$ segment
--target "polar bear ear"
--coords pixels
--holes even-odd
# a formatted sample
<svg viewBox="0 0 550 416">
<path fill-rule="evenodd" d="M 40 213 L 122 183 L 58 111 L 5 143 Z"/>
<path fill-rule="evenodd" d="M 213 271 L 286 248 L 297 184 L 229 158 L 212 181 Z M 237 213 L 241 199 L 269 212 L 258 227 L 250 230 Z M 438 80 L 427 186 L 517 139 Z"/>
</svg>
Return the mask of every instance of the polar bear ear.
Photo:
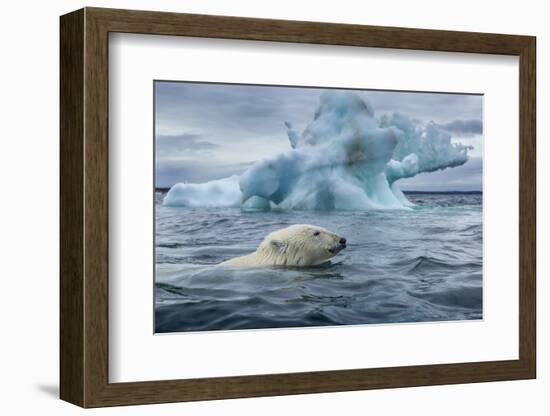
<svg viewBox="0 0 550 416">
<path fill-rule="evenodd" d="M 289 244 L 285 241 L 281 240 L 271 240 L 270 243 L 273 247 L 277 249 L 280 253 L 285 253 L 287 249 L 288 245 Z"/>
</svg>

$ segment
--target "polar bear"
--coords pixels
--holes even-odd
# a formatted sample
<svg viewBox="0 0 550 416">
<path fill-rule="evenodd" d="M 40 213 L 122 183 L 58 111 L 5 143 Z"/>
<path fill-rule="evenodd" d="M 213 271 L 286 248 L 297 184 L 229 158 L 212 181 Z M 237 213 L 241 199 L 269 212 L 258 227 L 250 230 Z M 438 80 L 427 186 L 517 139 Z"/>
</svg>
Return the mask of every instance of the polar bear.
<svg viewBox="0 0 550 416">
<path fill-rule="evenodd" d="M 319 265 L 333 257 L 346 247 L 346 239 L 330 231 L 318 226 L 303 224 L 297 224 L 272 232 L 267 236 L 253 253 L 223 262 L 222 265 L 226 266 L 249 267 L 282 266 L 299 267 Z"/>
</svg>

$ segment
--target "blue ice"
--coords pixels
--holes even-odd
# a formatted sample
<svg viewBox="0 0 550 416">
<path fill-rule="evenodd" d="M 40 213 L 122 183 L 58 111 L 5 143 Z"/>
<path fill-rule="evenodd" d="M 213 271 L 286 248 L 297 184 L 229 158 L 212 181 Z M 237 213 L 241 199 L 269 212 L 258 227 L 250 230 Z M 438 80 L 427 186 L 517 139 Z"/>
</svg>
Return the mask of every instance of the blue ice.
<svg viewBox="0 0 550 416">
<path fill-rule="evenodd" d="M 251 209 L 267 209 L 276 207 L 284 209 L 337 210 L 403 209 L 411 205 L 399 188 L 398 179 L 412 177 L 423 172 L 429 172 L 459 166 L 468 161 L 468 152 L 472 147 L 452 142 L 451 135 L 432 122 L 423 125 L 402 114 L 376 118 L 371 104 L 354 92 L 329 90 L 322 93 L 313 119 L 300 134 L 290 122 L 286 122 L 290 147 L 286 152 L 258 161 L 240 175 L 199 184 L 175 184 L 164 198 L 164 204 L 194 207 L 241 207 Z"/>
</svg>

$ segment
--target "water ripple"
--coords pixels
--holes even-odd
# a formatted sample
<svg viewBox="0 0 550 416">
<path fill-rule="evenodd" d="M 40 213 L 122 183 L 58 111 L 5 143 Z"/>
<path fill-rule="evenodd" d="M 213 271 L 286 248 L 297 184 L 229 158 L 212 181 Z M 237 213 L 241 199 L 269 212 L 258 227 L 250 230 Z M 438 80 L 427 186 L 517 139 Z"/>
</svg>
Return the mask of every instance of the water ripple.
<svg viewBox="0 0 550 416">
<path fill-rule="evenodd" d="M 157 332 L 205 331 L 218 330 L 433 321 L 473 319 L 482 319 L 482 226 L 481 195 L 419 194 L 411 198 L 418 205 L 411 211 L 331 212 L 300 211 L 246 212 L 236 209 L 189 209 L 156 205 L 155 270 L 155 323 Z M 251 252 L 269 232 L 296 223 L 312 223 L 334 230 L 347 238 L 349 247 L 332 260 L 318 267 L 300 268 L 227 269 L 216 265 L 222 261 Z"/>
</svg>

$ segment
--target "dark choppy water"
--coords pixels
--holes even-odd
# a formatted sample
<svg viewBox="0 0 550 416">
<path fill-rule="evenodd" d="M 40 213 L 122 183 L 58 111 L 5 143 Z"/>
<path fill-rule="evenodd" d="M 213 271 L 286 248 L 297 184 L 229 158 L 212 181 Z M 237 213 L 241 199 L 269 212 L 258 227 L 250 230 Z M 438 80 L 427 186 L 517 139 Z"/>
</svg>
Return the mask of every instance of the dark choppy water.
<svg viewBox="0 0 550 416">
<path fill-rule="evenodd" d="M 155 318 L 156 332 L 172 332 L 333 325 L 482 319 L 482 194 L 410 194 L 409 199 L 417 205 L 412 211 L 342 211 L 338 212 L 298 211 L 246 212 L 236 209 L 192 209 L 159 205 L 163 195 L 156 193 L 156 245 Z M 274 268 L 238 270 L 216 267 L 222 261 L 254 251 L 259 243 L 269 232 L 296 223 L 307 223 L 322 226 L 347 238 L 349 246 L 329 263 L 315 268 L 295 269 Z"/>
</svg>

